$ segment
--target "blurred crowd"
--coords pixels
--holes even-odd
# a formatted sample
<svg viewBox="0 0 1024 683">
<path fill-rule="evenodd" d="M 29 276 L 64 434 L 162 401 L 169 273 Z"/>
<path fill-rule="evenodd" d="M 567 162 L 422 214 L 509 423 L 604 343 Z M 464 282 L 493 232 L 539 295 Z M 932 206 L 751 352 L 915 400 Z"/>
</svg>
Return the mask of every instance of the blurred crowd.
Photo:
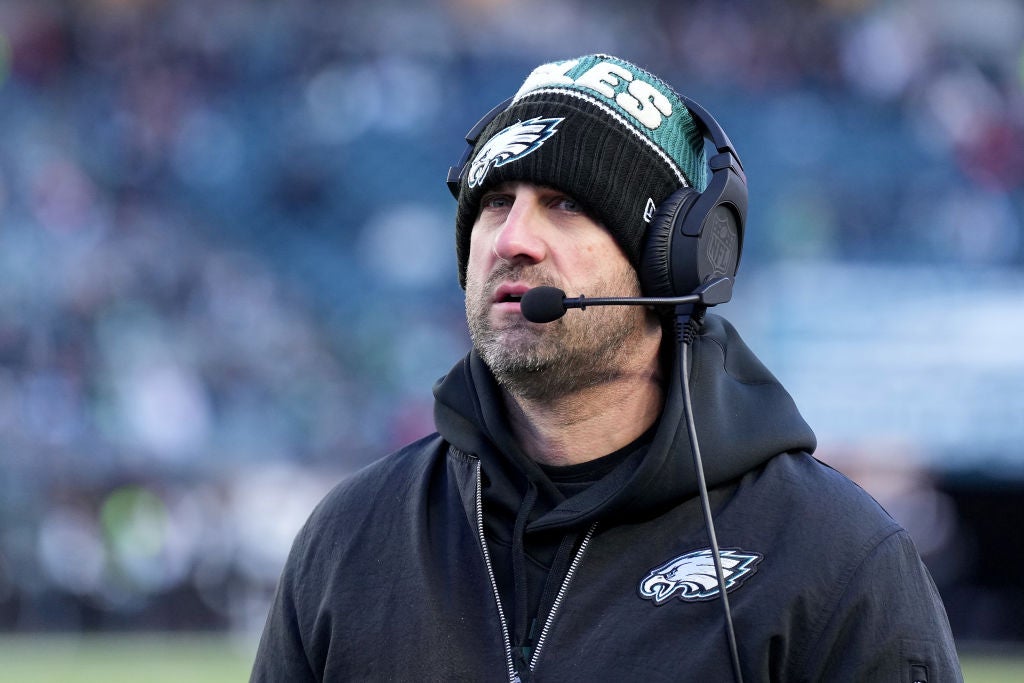
<svg viewBox="0 0 1024 683">
<path fill-rule="evenodd" d="M 644 64 L 713 111 L 741 151 L 751 182 L 751 215 L 742 268 L 753 273 L 780 262 L 884 263 L 1019 275 L 1024 265 L 1024 8 L 1017 0 L 634 1 L 627 11 L 611 0 L 450 0 L 431 3 L 240 0 L 0 0 L 0 630 L 158 628 L 258 628 L 292 536 L 318 498 L 343 475 L 432 429 L 430 386 L 468 349 L 452 241 L 453 202 L 442 182 L 468 128 L 540 61 L 604 50 Z M 1019 442 L 1002 444 L 1011 457 L 1024 461 Z"/>
</svg>

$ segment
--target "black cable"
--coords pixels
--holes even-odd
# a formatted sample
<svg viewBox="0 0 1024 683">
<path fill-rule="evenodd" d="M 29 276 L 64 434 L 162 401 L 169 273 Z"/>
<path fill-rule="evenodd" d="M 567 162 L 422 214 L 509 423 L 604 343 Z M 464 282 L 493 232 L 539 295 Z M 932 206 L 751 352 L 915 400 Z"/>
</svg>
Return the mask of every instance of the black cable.
<svg viewBox="0 0 1024 683">
<path fill-rule="evenodd" d="M 743 683 L 736 639 L 727 592 L 726 583 L 716 536 L 692 410 L 692 404 L 689 386 L 690 344 L 697 333 L 698 325 L 690 318 L 689 311 L 683 312 L 677 311 L 676 333 L 678 344 L 678 359 L 685 417 L 698 484 L 705 524 L 710 541 L 725 619 L 726 632 L 734 677 L 736 683 Z"/>
</svg>

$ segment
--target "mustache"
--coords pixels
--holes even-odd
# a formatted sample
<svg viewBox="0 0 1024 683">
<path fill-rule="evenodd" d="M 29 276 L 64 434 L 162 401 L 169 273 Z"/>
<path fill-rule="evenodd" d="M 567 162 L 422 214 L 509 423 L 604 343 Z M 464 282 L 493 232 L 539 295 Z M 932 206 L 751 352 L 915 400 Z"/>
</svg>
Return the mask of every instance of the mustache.
<svg viewBox="0 0 1024 683">
<path fill-rule="evenodd" d="M 558 286 L 558 282 L 541 267 L 521 264 L 513 264 L 503 261 L 498 263 L 485 280 L 485 291 L 492 291 L 501 283 L 505 281 L 517 282 L 523 280 L 528 280 L 535 286 L 545 285 L 550 286 Z"/>
</svg>

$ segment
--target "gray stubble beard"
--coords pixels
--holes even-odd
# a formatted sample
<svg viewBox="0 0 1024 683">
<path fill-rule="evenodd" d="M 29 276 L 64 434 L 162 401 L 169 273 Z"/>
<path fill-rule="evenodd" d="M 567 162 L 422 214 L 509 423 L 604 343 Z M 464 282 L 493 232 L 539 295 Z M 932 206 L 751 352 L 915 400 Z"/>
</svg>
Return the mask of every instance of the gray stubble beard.
<svg viewBox="0 0 1024 683">
<path fill-rule="evenodd" d="M 584 311 L 571 311 L 563 318 L 547 324 L 530 323 L 523 318 L 510 319 L 501 329 L 495 329 L 490 320 L 491 301 L 488 295 L 500 281 L 522 279 L 524 267 L 498 266 L 481 286 L 471 280 L 467 282 L 466 305 L 467 320 L 474 348 L 490 369 L 500 386 L 515 396 L 538 402 L 548 402 L 612 380 L 621 375 L 629 344 L 639 342 L 647 320 L 643 307 L 621 306 L 597 307 Z M 594 283 L 594 291 L 604 295 L 608 292 L 624 296 L 637 296 L 640 292 L 639 281 L 631 268 L 612 278 Z M 531 273 L 531 283 L 536 285 L 552 283 Z"/>
</svg>

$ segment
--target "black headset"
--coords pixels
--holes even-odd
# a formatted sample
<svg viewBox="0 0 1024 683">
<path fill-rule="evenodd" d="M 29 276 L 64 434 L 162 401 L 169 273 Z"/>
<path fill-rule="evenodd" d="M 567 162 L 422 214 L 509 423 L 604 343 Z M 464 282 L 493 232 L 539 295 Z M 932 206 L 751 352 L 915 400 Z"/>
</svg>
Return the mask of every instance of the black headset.
<svg viewBox="0 0 1024 683">
<path fill-rule="evenodd" d="M 682 187 L 666 198 L 656 210 L 646 231 L 639 270 L 642 292 L 649 297 L 676 297 L 689 295 L 713 278 L 728 277 L 730 282 L 734 279 L 741 255 L 748 201 L 747 182 L 740 158 L 726 133 L 713 117 L 700 105 L 688 98 L 680 96 L 695 121 L 702 136 L 712 142 L 717 152 L 709 159 L 711 179 L 703 193 L 691 187 Z M 466 135 L 467 147 L 456 164 L 448 169 L 447 186 L 454 197 L 458 200 L 462 180 L 479 137 L 487 126 L 514 101 L 509 98 L 489 111 Z"/>
</svg>

